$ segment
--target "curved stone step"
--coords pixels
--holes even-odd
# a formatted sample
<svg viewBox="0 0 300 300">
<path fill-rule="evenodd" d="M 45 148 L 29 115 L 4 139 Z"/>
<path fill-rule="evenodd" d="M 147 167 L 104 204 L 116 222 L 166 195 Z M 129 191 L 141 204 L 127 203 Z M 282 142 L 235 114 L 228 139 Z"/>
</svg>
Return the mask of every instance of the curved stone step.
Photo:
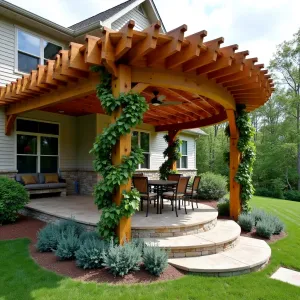
<svg viewBox="0 0 300 300">
<path fill-rule="evenodd" d="M 241 236 L 238 243 L 234 248 L 227 251 L 207 256 L 176 258 L 169 259 L 170 264 L 176 267 L 187 271 L 218 276 L 230 276 L 243 274 L 259 270 L 267 264 L 271 255 L 271 249 L 268 244 L 264 241 L 256 239 L 244 237 Z"/>
<path fill-rule="evenodd" d="M 164 208 L 162 214 L 156 214 L 156 209 L 152 205 L 150 208 L 148 217 L 145 216 L 146 209 L 144 205 L 144 211 L 137 212 L 132 218 L 132 238 L 157 238 L 181 236 L 208 231 L 216 226 L 218 213 L 217 210 L 210 206 L 199 203 L 197 209 L 195 204 L 193 211 L 191 205 L 187 205 L 187 214 L 185 214 L 184 208 L 178 211 L 178 217 L 176 217 L 175 212 L 171 210 L 171 206 L 169 202 L 164 203 Z"/>
<path fill-rule="evenodd" d="M 178 258 L 179 257 L 189 257 L 207 255 L 215 254 L 233 248 L 236 244 L 241 232 L 241 228 L 236 222 L 229 220 L 218 220 L 216 226 L 212 229 L 208 231 L 195 234 L 188 235 L 175 237 L 157 238 L 146 238 L 145 241 L 148 244 L 154 244 L 162 248 L 168 249 L 170 251 L 169 255 L 170 259 L 172 257 Z"/>
</svg>

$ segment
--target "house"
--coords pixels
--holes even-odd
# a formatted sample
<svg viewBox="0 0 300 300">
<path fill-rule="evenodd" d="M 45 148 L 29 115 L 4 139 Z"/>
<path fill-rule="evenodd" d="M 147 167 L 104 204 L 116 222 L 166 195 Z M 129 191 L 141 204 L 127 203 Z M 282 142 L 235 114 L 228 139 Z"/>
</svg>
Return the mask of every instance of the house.
<svg viewBox="0 0 300 300">
<path fill-rule="evenodd" d="M 87 95 L 85 106 L 78 106 L 75 102 L 61 103 L 53 107 L 45 107 L 40 110 L 33 110 L 19 115 L 14 122 L 12 134 L 5 135 L 5 106 L 0 106 L 0 174 L 12 177 L 18 172 L 23 173 L 41 172 L 48 173 L 60 171 L 63 178 L 67 179 L 67 192 L 72 195 L 75 191 L 74 182 L 79 181 L 81 194 L 91 194 L 98 175 L 93 170 L 93 156 L 89 153 L 96 135 L 110 122 L 109 117 L 100 112 L 95 114 L 94 104 Z M 135 20 L 135 28 L 142 30 L 157 20 L 161 21 L 161 31 L 166 32 L 153 0 L 130 0 L 71 26 L 66 28 L 2 0 L 0 0 L 0 86 L 4 86 L 29 73 L 39 65 L 45 65 L 49 59 L 53 59 L 60 50 L 67 49 L 70 42 L 83 43 L 86 35 L 101 36 L 103 25 L 117 31 L 130 20 Z M 144 149 L 145 163 L 139 166 L 139 170 L 151 177 L 158 177 L 158 169 L 164 160 L 162 153 L 167 146 L 163 138 L 165 133 L 155 131 L 153 125 L 143 124 L 132 130 L 132 143 L 140 145 Z M 181 174 L 196 175 L 196 152 L 195 141 L 203 132 L 199 129 L 183 130 L 179 136 L 183 141 L 181 148 L 182 157 L 177 166 Z"/>
</svg>

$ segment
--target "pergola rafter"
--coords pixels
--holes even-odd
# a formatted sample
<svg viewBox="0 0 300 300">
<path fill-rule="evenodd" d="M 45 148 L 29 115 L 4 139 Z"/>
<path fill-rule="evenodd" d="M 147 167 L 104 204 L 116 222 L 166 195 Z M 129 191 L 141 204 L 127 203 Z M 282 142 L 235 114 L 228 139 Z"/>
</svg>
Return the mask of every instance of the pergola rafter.
<svg viewBox="0 0 300 300">
<path fill-rule="evenodd" d="M 112 74 L 114 95 L 131 90 L 142 94 L 149 104 L 149 109 L 144 115 L 144 122 L 155 126 L 155 131 L 168 131 L 171 135 L 185 129 L 207 126 L 223 122 L 228 120 L 232 134 L 230 143 L 231 147 L 230 179 L 231 193 L 231 215 L 236 218 L 240 210 L 239 185 L 233 180 L 239 164 L 239 154 L 237 150 L 238 134 L 235 122 L 236 105 L 244 104 L 249 112 L 265 104 L 274 90 L 274 84 L 263 64 L 257 64 L 257 58 L 247 58 L 249 51 L 236 52 L 239 45 L 220 47 L 224 41 L 223 37 L 212 40 L 207 39 L 207 32 L 203 30 L 185 37 L 187 26 L 183 25 L 165 34 L 160 33 L 161 23 L 158 21 L 142 31 L 134 30 L 135 23 L 131 20 L 118 31 L 104 28 L 100 37 L 87 35 L 84 44 L 70 43 L 69 50 L 61 50 L 54 60 L 49 60 L 46 66 L 42 65 L 35 70 L 0 89 L 0 105 L 6 105 L 6 134 L 10 133 L 16 115 L 27 111 L 39 109 L 54 112 L 63 111 L 67 114 L 76 116 L 84 114 L 104 112 L 95 94 L 96 85 L 99 81 L 99 76 L 90 71 L 91 66 L 103 66 Z M 113 162 L 118 162 L 124 151 L 128 154 L 130 143 L 128 136 L 117 143 Z M 166 96 L 166 101 L 177 101 L 176 105 L 152 106 L 151 101 L 154 90 Z M 114 198 L 116 202 L 120 200 L 120 190 Z M 113 115 L 116 119 L 119 112 Z M 128 183 L 124 189 L 130 188 Z"/>
</svg>

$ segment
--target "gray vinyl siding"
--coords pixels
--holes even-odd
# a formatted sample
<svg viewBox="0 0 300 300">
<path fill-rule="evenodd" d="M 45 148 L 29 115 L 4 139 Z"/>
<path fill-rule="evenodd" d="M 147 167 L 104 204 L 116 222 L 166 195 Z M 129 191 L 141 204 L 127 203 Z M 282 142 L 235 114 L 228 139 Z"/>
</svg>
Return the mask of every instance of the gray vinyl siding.
<svg viewBox="0 0 300 300">
<path fill-rule="evenodd" d="M 10 136 L 6 136 L 5 133 L 5 115 L 4 108 L 0 106 L 0 171 L 14 171 L 16 170 L 15 163 L 15 135 L 13 134 Z"/>
<path fill-rule="evenodd" d="M 114 30 L 118 30 L 124 26 L 129 20 L 134 20 L 135 22 L 135 29 L 140 30 L 142 30 L 146 28 L 151 25 L 148 18 L 137 9 L 139 8 L 135 8 L 124 15 L 117 20 L 112 23 L 111 28 Z"/>
<path fill-rule="evenodd" d="M 5 86 L 6 84 L 16 80 L 20 76 L 14 73 L 15 63 L 15 30 L 14 25 L 0 19 L 0 86 Z"/>
<path fill-rule="evenodd" d="M 93 164 L 94 156 L 88 152 L 91 150 L 91 149 L 95 140 L 96 134 L 96 115 L 95 114 L 91 115 L 83 116 L 77 118 L 77 168 L 80 170 L 84 170 L 88 171 L 93 170 Z"/>
</svg>

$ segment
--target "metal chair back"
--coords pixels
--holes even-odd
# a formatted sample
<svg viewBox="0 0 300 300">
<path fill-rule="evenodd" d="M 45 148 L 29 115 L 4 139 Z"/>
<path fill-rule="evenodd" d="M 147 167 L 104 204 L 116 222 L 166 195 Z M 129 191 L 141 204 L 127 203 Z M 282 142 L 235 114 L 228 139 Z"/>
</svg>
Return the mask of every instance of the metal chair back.
<svg viewBox="0 0 300 300">
<path fill-rule="evenodd" d="M 185 194 L 186 192 L 187 186 L 190 179 L 190 176 L 186 177 L 180 177 L 180 178 L 178 182 L 177 189 L 177 194 Z"/>
<path fill-rule="evenodd" d="M 169 174 L 167 178 L 169 181 L 179 181 L 179 180 L 181 176 L 181 174 Z"/>
<path fill-rule="evenodd" d="M 144 173 L 135 173 L 134 172 L 133 177 L 144 177 Z"/>
<path fill-rule="evenodd" d="M 194 179 L 192 186 L 192 196 L 194 191 L 198 191 L 198 190 L 200 183 L 201 177 L 199 176 L 195 176 Z"/>
<path fill-rule="evenodd" d="M 139 177 L 133 176 L 135 177 L 132 177 L 133 184 L 136 189 L 142 194 L 148 194 L 148 177 Z"/>
</svg>

